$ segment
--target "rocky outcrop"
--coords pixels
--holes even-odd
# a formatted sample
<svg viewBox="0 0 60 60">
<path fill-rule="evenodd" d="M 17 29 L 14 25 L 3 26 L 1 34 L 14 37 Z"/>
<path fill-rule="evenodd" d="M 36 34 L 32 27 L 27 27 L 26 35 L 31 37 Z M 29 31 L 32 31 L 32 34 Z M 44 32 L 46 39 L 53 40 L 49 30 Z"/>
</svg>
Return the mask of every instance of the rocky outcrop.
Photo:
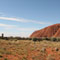
<svg viewBox="0 0 60 60">
<path fill-rule="evenodd" d="M 38 30 L 32 33 L 30 37 L 32 38 L 33 37 L 39 38 L 40 37 L 60 37 L 60 22 L 59 24 L 55 24 L 44 28 L 40 30 Z"/>
</svg>

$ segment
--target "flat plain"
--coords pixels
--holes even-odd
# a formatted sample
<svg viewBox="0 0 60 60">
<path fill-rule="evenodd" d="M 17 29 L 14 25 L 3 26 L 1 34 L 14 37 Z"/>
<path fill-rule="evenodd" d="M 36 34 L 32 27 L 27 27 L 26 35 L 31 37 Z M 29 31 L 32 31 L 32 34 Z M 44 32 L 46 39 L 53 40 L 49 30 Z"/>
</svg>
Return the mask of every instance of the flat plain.
<svg viewBox="0 0 60 60">
<path fill-rule="evenodd" d="M 0 39 L 0 60 L 60 60 L 60 42 L 55 42 L 49 41 L 43 40 L 45 41 L 39 41 L 41 42 L 37 41 L 35 42 L 31 40 L 6 40 Z"/>
</svg>

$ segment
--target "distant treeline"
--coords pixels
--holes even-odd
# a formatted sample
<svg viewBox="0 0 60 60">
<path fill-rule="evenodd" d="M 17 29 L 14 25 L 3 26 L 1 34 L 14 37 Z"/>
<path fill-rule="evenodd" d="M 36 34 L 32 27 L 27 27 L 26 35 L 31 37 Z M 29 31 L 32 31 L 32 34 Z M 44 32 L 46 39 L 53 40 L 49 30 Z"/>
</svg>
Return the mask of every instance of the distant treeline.
<svg viewBox="0 0 60 60">
<path fill-rule="evenodd" d="M 47 37 L 35 38 L 31 38 L 19 37 L 12 37 L 14 36 L 9 37 L 5 37 L 2 35 L 1 37 L 0 35 L 0 39 L 11 40 L 27 40 L 40 41 L 46 40 L 49 41 L 55 41 L 53 42 L 58 41 L 56 42 L 60 41 L 60 37 L 57 38 L 53 37 Z"/>
</svg>

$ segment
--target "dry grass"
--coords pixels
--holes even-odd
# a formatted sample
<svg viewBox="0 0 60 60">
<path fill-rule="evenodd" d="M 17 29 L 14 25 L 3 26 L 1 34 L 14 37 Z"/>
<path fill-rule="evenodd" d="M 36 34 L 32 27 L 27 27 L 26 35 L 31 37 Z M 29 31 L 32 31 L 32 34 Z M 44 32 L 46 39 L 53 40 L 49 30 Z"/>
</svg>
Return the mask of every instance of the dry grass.
<svg viewBox="0 0 60 60">
<path fill-rule="evenodd" d="M 60 59 L 60 42 L 54 42 L 46 41 L 42 41 L 38 42 L 37 40 L 37 42 L 33 42 L 31 39 L 31 41 L 27 40 L 0 40 L 0 60 L 5 60 L 3 59 L 12 60 L 55 60 L 53 59 L 58 60 Z M 58 50 L 57 51 L 57 49 L 58 49 Z"/>
</svg>

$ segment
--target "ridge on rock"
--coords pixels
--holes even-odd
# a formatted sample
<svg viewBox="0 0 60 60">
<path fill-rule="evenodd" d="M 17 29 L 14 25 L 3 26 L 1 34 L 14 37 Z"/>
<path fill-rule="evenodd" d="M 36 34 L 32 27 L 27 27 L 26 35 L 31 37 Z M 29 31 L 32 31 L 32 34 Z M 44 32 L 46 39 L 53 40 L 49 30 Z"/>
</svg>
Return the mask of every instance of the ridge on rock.
<svg viewBox="0 0 60 60">
<path fill-rule="evenodd" d="M 60 37 L 60 23 L 58 24 L 51 25 L 40 30 L 38 30 L 32 33 L 30 37 L 32 38 L 33 37 L 39 38 L 42 37 Z"/>
<path fill-rule="evenodd" d="M 59 28 L 55 35 L 52 37 L 60 37 L 60 28 Z"/>
</svg>

